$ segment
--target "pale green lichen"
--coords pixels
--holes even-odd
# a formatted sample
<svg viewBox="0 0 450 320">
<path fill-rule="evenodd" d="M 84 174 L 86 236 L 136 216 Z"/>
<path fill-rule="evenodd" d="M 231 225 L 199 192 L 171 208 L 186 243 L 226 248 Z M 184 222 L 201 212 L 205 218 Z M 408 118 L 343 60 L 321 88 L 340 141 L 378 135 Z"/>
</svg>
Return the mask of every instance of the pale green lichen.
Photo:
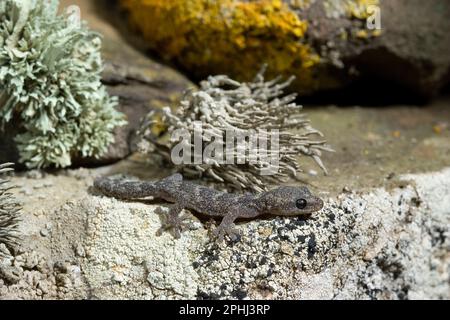
<svg viewBox="0 0 450 320">
<path fill-rule="evenodd" d="M 20 221 L 20 213 L 21 207 L 10 191 L 13 187 L 9 185 L 8 179 L 3 179 L 2 176 L 8 172 L 13 171 L 11 162 L 6 164 L 0 164 L 0 244 L 5 245 L 10 248 L 17 244 L 18 238 L 18 225 Z M 1 250 L 0 253 L 1 256 Z"/>
<path fill-rule="evenodd" d="M 103 65 L 100 52 L 101 40 L 99 35 L 89 30 L 85 24 L 66 14 L 57 15 L 59 0 L 5 0 L 0 3 L 0 123 L 4 125 L 11 121 L 19 131 L 16 140 L 22 162 L 32 169 L 52 166 L 59 167 L 70 166 L 72 157 L 100 157 L 114 140 L 113 131 L 115 127 L 125 124 L 122 114 L 115 110 L 116 99 L 109 96 L 101 82 L 101 73 Z"/>
</svg>

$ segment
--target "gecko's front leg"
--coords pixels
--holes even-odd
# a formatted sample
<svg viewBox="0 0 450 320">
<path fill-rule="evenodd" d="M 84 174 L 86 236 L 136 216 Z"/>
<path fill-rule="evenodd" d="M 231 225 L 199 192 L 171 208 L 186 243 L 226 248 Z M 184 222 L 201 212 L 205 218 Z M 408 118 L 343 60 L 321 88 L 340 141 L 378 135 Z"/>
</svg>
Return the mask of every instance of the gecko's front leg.
<svg viewBox="0 0 450 320">
<path fill-rule="evenodd" d="M 230 212 L 224 217 L 221 223 L 216 229 L 212 231 L 213 235 L 217 240 L 218 242 L 222 242 L 224 239 L 225 235 L 228 235 L 232 241 L 236 241 L 241 235 L 240 233 L 235 227 L 234 221 L 239 217 L 236 213 L 232 213 Z"/>
<path fill-rule="evenodd" d="M 181 203 L 176 203 L 171 206 L 168 213 L 164 215 L 164 220 L 161 227 L 157 232 L 157 236 L 161 236 L 163 232 L 169 230 L 173 230 L 173 234 L 176 239 L 179 239 L 181 236 L 181 232 L 185 231 L 188 227 L 188 223 L 184 221 L 189 217 L 186 215 L 180 216 L 181 211 L 186 207 Z"/>
</svg>

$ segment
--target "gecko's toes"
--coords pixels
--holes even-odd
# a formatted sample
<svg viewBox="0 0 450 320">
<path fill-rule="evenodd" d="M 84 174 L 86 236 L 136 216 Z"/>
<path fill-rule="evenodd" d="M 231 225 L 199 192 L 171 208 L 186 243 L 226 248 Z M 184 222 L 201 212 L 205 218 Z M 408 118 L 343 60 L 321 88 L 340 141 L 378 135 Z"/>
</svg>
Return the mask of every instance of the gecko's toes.
<svg viewBox="0 0 450 320">
<path fill-rule="evenodd" d="M 181 238 L 181 233 L 179 229 L 177 228 L 173 228 L 173 234 L 174 238 L 178 240 L 179 239 Z"/>
<path fill-rule="evenodd" d="M 230 229 L 227 234 L 232 242 L 237 242 L 241 240 L 242 234 L 239 230 L 235 229 Z"/>
<path fill-rule="evenodd" d="M 232 242 L 238 242 L 240 241 L 242 236 L 241 232 L 240 232 L 236 230 L 235 230 L 229 234 L 229 236 Z"/>
<path fill-rule="evenodd" d="M 162 236 L 163 233 L 168 231 L 171 232 L 175 239 L 180 239 L 181 237 L 181 232 L 184 231 L 183 228 L 176 226 L 168 225 L 164 225 L 160 227 L 156 233 L 157 237 Z"/>
<path fill-rule="evenodd" d="M 162 225 L 155 235 L 160 236 L 164 233 L 164 232 L 169 231 L 172 233 L 175 239 L 180 239 L 181 237 L 181 233 L 189 229 L 190 225 L 191 224 L 187 221 L 189 217 L 188 215 L 184 215 L 181 217 L 175 217 L 168 215 L 166 215 L 162 224 Z"/>
<path fill-rule="evenodd" d="M 224 239 L 226 234 L 228 236 L 232 242 L 240 241 L 241 237 L 241 233 L 239 230 L 230 227 L 226 228 L 220 226 L 213 230 L 212 233 L 217 242 L 221 243 Z"/>
<path fill-rule="evenodd" d="M 220 226 L 218 227 L 212 231 L 213 236 L 219 240 L 223 240 L 226 233 L 225 229 L 220 227 Z"/>
<path fill-rule="evenodd" d="M 223 242 L 225 233 L 224 232 L 223 228 L 218 227 L 215 229 L 211 231 L 212 235 L 215 240 L 220 243 Z"/>
</svg>

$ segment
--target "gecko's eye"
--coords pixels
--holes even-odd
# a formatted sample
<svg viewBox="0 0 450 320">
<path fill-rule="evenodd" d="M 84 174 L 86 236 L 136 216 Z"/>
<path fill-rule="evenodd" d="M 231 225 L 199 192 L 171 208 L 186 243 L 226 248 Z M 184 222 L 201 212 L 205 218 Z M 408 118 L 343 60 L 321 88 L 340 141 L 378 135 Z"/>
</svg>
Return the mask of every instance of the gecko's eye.
<svg viewBox="0 0 450 320">
<path fill-rule="evenodd" d="M 307 201 L 304 199 L 298 199 L 296 202 L 296 206 L 297 208 L 303 210 L 301 209 L 305 209 L 307 205 Z"/>
</svg>

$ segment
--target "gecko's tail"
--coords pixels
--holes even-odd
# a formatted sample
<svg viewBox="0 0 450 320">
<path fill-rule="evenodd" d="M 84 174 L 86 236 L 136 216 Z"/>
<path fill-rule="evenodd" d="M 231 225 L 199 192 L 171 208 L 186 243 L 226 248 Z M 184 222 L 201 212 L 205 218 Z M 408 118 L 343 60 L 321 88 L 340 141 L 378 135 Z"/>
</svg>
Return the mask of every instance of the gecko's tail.
<svg viewBox="0 0 450 320">
<path fill-rule="evenodd" d="M 95 180 L 94 183 L 94 187 L 105 195 L 121 199 L 138 199 L 152 196 L 157 197 L 160 189 L 157 183 L 140 181 L 127 181 L 108 178 L 103 177 Z"/>
</svg>

